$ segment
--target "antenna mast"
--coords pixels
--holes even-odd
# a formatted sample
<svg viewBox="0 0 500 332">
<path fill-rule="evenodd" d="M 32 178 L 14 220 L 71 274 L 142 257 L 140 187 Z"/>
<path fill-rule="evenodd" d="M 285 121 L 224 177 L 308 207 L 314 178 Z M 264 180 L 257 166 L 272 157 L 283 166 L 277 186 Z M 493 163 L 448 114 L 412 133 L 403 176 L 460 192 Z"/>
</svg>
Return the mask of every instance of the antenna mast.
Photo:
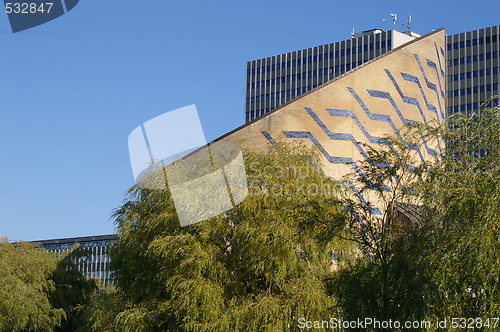
<svg viewBox="0 0 500 332">
<path fill-rule="evenodd" d="M 407 21 L 406 20 L 407 33 L 408 35 L 412 35 L 411 26 L 411 24 L 412 18 L 410 14 L 409 17 Z"/>
<path fill-rule="evenodd" d="M 394 25 L 393 30 L 396 30 L 396 27 L 397 15 L 392 13 L 389 15 L 392 17 L 393 25 Z"/>
</svg>

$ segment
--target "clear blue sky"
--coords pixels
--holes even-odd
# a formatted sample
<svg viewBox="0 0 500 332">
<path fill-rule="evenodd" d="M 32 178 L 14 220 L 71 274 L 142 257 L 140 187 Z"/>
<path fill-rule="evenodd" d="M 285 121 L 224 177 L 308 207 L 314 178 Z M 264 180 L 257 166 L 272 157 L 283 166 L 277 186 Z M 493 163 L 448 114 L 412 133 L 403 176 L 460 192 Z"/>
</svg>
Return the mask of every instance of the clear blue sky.
<svg viewBox="0 0 500 332">
<path fill-rule="evenodd" d="M 136 126 L 162 113 L 191 104 L 196 104 L 208 141 L 243 124 L 245 61 L 350 38 L 352 27 L 359 31 L 384 26 L 383 19 L 388 19 L 387 28 L 391 27 L 389 13 L 396 13 L 399 17 L 399 30 L 409 14 L 413 17 L 413 30 L 423 34 L 444 26 L 451 34 L 500 24 L 500 2 L 488 0 L 464 1 L 279 1 L 190 1 L 150 0 L 134 1 L 82 0 L 73 10 L 56 20 L 24 32 L 11 33 L 6 13 L 0 13 L 0 157 L 0 234 L 8 235 L 11 240 L 30 240 L 106 234 L 115 230 L 110 213 L 123 202 L 125 190 L 134 182 L 128 154 L 127 137 Z"/>
</svg>

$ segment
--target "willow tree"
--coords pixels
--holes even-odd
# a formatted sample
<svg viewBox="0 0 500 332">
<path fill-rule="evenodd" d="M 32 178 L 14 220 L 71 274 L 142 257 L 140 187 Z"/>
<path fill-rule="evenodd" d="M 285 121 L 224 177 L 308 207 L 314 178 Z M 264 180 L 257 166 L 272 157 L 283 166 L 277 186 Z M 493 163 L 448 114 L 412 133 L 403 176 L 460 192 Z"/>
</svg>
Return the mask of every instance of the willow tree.
<svg viewBox="0 0 500 332">
<path fill-rule="evenodd" d="M 55 289 L 55 285 L 51 278 L 52 273 L 56 270 L 57 261 L 52 253 L 50 253 L 33 243 L 0 243 L 0 331 L 52 331 L 59 326 L 65 314 L 63 309 L 54 308 L 50 301 L 50 294 Z"/>
<path fill-rule="evenodd" d="M 213 218 L 185 227 L 180 227 L 171 193 L 167 190 L 151 190 L 134 187 L 129 191 L 126 203 L 115 212 L 119 241 L 111 250 L 112 265 L 117 292 L 105 295 L 113 305 L 108 312 L 98 305 L 91 314 L 94 330 L 116 329 L 126 331 L 207 331 L 220 330 L 273 331 L 294 328 L 300 318 L 320 320 L 335 314 L 336 300 L 329 295 L 324 283 L 332 277 L 332 251 L 339 252 L 345 244 L 333 241 L 334 235 L 343 228 L 344 218 L 337 197 L 338 184 L 322 173 L 317 151 L 298 145 L 286 144 L 278 141 L 270 145 L 267 153 L 245 152 L 245 164 L 249 191 L 247 197 L 233 209 Z"/>
<path fill-rule="evenodd" d="M 428 219 L 433 221 L 436 231 L 432 233 L 431 241 L 434 249 L 429 256 L 429 260 L 432 265 L 433 279 L 438 289 L 437 298 L 431 311 L 432 316 L 449 318 L 456 317 L 498 317 L 500 313 L 500 243 L 499 239 L 500 213 L 500 106 L 482 109 L 480 113 L 467 117 L 461 114 L 452 115 L 440 133 L 447 143 L 447 148 L 443 151 L 441 164 L 432 168 L 428 180 L 423 184 L 421 192 L 424 194 L 425 204 L 429 209 Z"/>
</svg>

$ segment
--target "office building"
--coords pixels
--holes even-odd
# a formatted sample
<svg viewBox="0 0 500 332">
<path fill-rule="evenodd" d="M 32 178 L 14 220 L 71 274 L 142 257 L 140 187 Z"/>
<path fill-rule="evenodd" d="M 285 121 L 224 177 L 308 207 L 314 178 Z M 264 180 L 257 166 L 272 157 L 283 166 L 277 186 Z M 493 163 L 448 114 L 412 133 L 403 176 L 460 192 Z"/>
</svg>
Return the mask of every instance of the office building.
<svg viewBox="0 0 500 332">
<path fill-rule="evenodd" d="M 354 33 L 352 39 L 247 62 L 246 72 L 245 122 L 249 122 L 304 93 L 366 62 L 410 41 L 419 35 L 412 32 L 385 31 L 378 29 L 373 29 L 358 34 Z M 467 114 L 479 109 L 481 104 L 492 96 L 499 94 L 499 86 L 500 26 L 487 28 L 446 36 L 446 65 L 436 69 L 446 73 L 446 82 L 440 82 L 446 95 L 447 114 L 459 112 Z"/>
<path fill-rule="evenodd" d="M 460 112 L 467 114 L 478 111 L 483 103 L 491 97 L 499 94 L 500 72 L 499 74 L 500 52 L 500 26 L 494 26 L 477 30 L 455 34 L 446 37 L 447 49 L 447 66 L 446 70 L 447 78 L 447 110 L 448 114 Z"/>
<path fill-rule="evenodd" d="M 75 262 L 77 266 L 78 271 L 89 278 L 93 278 L 100 279 L 105 287 L 113 282 L 112 273 L 109 268 L 110 258 L 107 252 L 109 244 L 118 240 L 117 235 L 113 234 L 111 235 L 92 236 L 84 237 L 32 241 L 41 244 L 41 246 L 50 251 L 54 252 L 57 258 L 60 258 L 63 253 L 67 251 L 77 243 L 83 249 L 85 254 L 82 256 L 77 258 Z"/>
<path fill-rule="evenodd" d="M 379 29 L 375 29 L 353 34 L 351 39 L 292 52 L 247 62 L 246 69 L 246 88 L 245 121 L 248 122 L 268 112 L 302 94 L 313 89 L 322 84 L 346 72 L 419 36 L 413 33 L 402 33 L 394 30 L 386 31 Z"/>
</svg>

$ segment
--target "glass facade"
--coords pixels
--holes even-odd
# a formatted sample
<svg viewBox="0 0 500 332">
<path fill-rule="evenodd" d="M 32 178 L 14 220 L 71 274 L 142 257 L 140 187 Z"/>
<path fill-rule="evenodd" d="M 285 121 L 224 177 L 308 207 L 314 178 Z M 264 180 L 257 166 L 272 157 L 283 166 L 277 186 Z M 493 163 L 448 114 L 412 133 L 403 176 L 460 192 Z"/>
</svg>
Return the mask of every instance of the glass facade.
<svg viewBox="0 0 500 332">
<path fill-rule="evenodd" d="M 351 39 L 261 59 L 248 62 L 246 68 L 246 89 L 245 112 L 245 122 L 248 122 L 303 94 L 332 79 L 402 44 L 394 42 L 394 35 L 398 34 L 398 41 L 408 41 L 414 38 L 396 31 L 386 31 L 375 29 L 354 35 Z"/>
<path fill-rule="evenodd" d="M 499 74 L 500 52 L 500 25 L 482 29 L 447 36 L 446 42 L 447 52 L 447 113 L 450 115 L 459 112 L 470 114 L 478 111 L 483 103 L 491 97 L 499 94 L 499 88 L 500 78 Z"/>
<path fill-rule="evenodd" d="M 109 268 L 110 262 L 110 258 L 107 252 L 108 246 L 112 243 L 117 241 L 117 236 L 113 234 L 112 235 L 108 235 L 84 237 L 33 241 L 39 243 L 46 249 L 55 253 L 56 257 L 60 258 L 63 253 L 78 243 L 84 254 L 74 259 L 78 270 L 88 278 L 93 278 L 100 279 L 105 287 L 113 282 L 112 273 Z"/>
</svg>

